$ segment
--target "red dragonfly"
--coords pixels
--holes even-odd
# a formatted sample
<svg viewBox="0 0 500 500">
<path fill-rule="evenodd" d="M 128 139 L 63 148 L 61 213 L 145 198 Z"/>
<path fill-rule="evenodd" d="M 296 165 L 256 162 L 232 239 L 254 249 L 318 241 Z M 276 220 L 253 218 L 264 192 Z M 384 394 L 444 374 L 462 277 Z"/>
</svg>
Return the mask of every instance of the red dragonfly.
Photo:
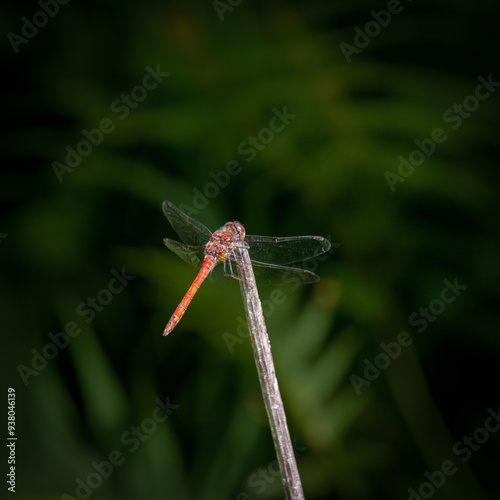
<svg viewBox="0 0 500 500">
<path fill-rule="evenodd" d="M 164 244 L 182 259 L 192 265 L 201 267 L 195 279 L 167 324 L 163 334 L 165 336 L 171 332 L 179 322 L 202 283 L 217 264 L 223 262 L 224 274 L 239 279 L 233 270 L 233 264 L 237 265 L 236 249 L 240 246 L 248 247 L 253 269 L 259 283 L 270 284 L 274 283 L 291 285 L 316 282 L 320 278 L 315 274 L 307 270 L 282 265 L 306 260 L 327 252 L 331 246 L 329 241 L 322 237 L 316 236 L 274 237 L 246 235 L 243 225 L 237 221 L 229 222 L 213 233 L 201 223 L 193 219 L 166 200 L 162 206 L 165 215 L 184 244 L 165 237 Z"/>
</svg>

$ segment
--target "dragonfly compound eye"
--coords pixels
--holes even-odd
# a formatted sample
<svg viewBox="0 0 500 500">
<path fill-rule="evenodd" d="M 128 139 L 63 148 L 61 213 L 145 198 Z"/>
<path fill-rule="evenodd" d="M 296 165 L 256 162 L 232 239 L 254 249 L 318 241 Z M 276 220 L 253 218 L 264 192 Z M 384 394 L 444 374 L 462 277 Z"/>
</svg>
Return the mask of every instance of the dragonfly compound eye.
<svg viewBox="0 0 500 500">
<path fill-rule="evenodd" d="M 224 228 L 229 228 L 233 232 L 237 239 L 241 241 L 245 238 L 246 233 L 244 228 L 242 224 L 236 221 L 234 222 L 229 222 L 224 225 Z"/>
<path fill-rule="evenodd" d="M 246 233 L 244 228 L 242 224 L 236 221 L 233 224 L 233 226 L 237 233 L 238 238 L 241 240 L 243 240 L 245 236 Z"/>
</svg>

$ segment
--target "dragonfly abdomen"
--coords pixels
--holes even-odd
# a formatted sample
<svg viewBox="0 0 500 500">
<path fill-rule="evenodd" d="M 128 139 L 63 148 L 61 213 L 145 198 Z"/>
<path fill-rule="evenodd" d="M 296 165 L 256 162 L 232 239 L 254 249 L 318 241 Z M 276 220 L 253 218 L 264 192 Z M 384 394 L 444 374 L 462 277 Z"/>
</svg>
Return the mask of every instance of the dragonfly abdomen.
<svg viewBox="0 0 500 500">
<path fill-rule="evenodd" d="M 163 335 L 166 336 L 172 331 L 181 319 L 194 296 L 203 282 L 218 261 L 213 256 L 207 255 L 204 260 L 203 264 L 197 276 L 188 290 L 180 303 L 177 307 L 165 328 Z"/>
</svg>

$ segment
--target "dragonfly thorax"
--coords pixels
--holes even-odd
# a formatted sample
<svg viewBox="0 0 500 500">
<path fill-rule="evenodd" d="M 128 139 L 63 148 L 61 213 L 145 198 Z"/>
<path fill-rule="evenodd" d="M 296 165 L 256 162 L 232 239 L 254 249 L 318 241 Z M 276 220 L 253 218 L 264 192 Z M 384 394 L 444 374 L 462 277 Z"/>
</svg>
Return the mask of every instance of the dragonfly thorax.
<svg viewBox="0 0 500 500">
<path fill-rule="evenodd" d="M 221 228 L 213 233 L 205 248 L 205 255 L 208 255 L 216 259 L 216 262 L 220 262 L 228 258 L 229 256 L 234 255 L 234 252 L 239 243 L 243 241 L 245 236 L 245 230 L 242 224 L 238 222 L 228 222 Z"/>
</svg>

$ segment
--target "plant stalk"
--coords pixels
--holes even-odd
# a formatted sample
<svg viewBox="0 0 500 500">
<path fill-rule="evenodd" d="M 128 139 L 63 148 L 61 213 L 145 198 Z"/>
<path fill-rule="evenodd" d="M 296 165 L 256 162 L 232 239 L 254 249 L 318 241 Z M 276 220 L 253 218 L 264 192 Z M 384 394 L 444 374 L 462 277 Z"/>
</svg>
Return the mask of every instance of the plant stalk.
<svg viewBox="0 0 500 500">
<path fill-rule="evenodd" d="M 249 255 L 247 248 L 239 248 L 239 269 L 241 290 L 257 369 L 264 402 L 270 425 L 286 498 L 288 500 L 304 500 L 304 495 L 287 423 L 283 404 L 280 393 L 271 352 L 270 343 L 265 323 L 263 312 Z"/>
</svg>

